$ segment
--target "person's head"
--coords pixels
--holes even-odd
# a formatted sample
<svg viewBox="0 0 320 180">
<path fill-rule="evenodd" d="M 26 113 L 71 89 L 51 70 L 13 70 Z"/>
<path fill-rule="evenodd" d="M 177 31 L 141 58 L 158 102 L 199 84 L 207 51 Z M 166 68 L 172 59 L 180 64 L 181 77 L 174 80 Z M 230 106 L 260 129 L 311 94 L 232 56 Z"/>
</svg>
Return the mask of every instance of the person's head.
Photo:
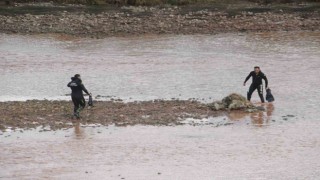
<svg viewBox="0 0 320 180">
<path fill-rule="evenodd" d="M 254 69 L 255 73 L 257 73 L 257 74 L 261 71 L 259 66 L 255 66 Z"/>
<path fill-rule="evenodd" d="M 75 73 L 74 78 L 78 79 L 82 79 L 81 78 L 80 74 L 76 74 Z"/>
</svg>

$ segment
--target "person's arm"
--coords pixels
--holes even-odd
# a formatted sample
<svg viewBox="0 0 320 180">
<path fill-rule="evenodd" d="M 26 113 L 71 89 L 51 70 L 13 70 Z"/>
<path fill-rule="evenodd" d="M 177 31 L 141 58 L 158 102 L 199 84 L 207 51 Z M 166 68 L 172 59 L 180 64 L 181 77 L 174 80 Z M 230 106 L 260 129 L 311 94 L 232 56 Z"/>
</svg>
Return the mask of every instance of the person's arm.
<svg viewBox="0 0 320 180">
<path fill-rule="evenodd" d="M 263 75 L 262 79 L 266 80 L 265 81 L 265 87 L 267 90 L 268 86 L 268 80 L 266 76 L 267 75 Z"/>
<path fill-rule="evenodd" d="M 90 95 L 90 94 L 87 90 L 83 84 L 82 82 L 80 85 L 80 86 L 84 92 L 88 95 Z"/>
<path fill-rule="evenodd" d="M 252 72 L 250 72 L 248 76 L 246 78 L 244 82 L 244 86 L 248 80 L 249 80 L 252 75 Z"/>
<path fill-rule="evenodd" d="M 67 86 L 67 87 L 71 87 L 71 85 L 69 85 L 73 82 L 72 81 L 68 83 Z"/>
</svg>

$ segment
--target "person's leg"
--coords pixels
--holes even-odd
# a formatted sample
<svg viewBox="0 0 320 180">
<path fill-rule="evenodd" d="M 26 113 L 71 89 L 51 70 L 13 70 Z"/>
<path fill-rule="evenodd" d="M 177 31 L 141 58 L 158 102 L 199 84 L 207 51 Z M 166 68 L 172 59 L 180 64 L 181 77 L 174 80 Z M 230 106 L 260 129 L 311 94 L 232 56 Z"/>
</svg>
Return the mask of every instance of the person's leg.
<svg viewBox="0 0 320 180">
<path fill-rule="evenodd" d="M 250 101 L 251 99 L 252 93 L 255 91 L 256 87 L 252 84 L 250 87 L 248 92 L 247 93 L 247 100 Z"/>
<path fill-rule="evenodd" d="M 82 98 L 77 98 L 77 107 L 75 111 L 75 116 L 78 118 L 80 118 L 80 113 L 85 107 L 85 101 L 84 97 L 80 97 Z"/>
<path fill-rule="evenodd" d="M 73 97 L 74 107 L 74 116 L 78 118 L 80 118 L 81 103 L 81 101 L 82 99 L 75 97 Z"/>
<path fill-rule="evenodd" d="M 258 93 L 262 103 L 266 102 L 264 101 L 263 90 L 263 85 L 259 85 L 257 88 Z"/>
<path fill-rule="evenodd" d="M 84 97 L 82 97 L 80 101 L 80 106 L 81 110 L 85 108 L 86 104 Z"/>
<path fill-rule="evenodd" d="M 79 109 L 79 104 L 77 100 L 77 98 L 73 97 L 72 96 L 72 101 L 74 105 L 74 114 L 76 114 L 78 107 Z"/>
</svg>

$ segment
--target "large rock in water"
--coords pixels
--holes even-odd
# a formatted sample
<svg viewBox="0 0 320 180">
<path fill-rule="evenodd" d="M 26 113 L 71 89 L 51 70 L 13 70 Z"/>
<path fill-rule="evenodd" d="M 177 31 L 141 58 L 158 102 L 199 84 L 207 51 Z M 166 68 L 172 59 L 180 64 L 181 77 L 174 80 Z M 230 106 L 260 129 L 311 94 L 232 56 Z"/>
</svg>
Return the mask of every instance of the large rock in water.
<svg viewBox="0 0 320 180">
<path fill-rule="evenodd" d="M 217 101 L 210 104 L 208 105 L 214 110 L 226 110 L 224 109 L 233 110 L 241 110 L 256 109 L 256 107 L 243 96 L 235 93 L 234 93 L 222 99 L 222 101 Z"/>
</svg>

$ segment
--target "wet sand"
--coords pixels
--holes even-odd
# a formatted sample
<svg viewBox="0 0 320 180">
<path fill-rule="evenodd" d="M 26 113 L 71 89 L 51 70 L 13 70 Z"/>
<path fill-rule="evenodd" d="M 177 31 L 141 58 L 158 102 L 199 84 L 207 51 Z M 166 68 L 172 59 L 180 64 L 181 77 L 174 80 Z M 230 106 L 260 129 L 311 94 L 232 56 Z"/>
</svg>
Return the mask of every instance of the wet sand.
<svg viewBox="0 0 320 180">
<path fill-rule="evenodd" d="M 71 122 L 75 122 L 79 121 L 86 124 L 94 124 L 109 125 L 114 124 L 118 126 L 134 125 L 138 124 L 145 125 L 160 125 L 181 124 L 181 121 L 188 118 L 199 119 L 219 116 L 224 113 L 221 111 L 213 111 L 205 104 L 196 101 L 178 100 L 156 100 L 152 101 L 130 102 L 126 103 L 113 101 L 98 101 L 94 103 L 94 107 L 90 108 L 86 107 L 81 113 L 81 119 L 78 120 L 72 116 L 73 108 L 72 102 L 68 101 L 47 101 L 31 100 L 24 102 L 0 102 L 0 114 L 2 115 L 0 119 L 0 126 L 3 130 L 5 127 L 20 128 L 35 128 L 39 126 L 50 126 L 51 130 L 59 129 L 68 127 L 72 127 Z"/>
</svg>

